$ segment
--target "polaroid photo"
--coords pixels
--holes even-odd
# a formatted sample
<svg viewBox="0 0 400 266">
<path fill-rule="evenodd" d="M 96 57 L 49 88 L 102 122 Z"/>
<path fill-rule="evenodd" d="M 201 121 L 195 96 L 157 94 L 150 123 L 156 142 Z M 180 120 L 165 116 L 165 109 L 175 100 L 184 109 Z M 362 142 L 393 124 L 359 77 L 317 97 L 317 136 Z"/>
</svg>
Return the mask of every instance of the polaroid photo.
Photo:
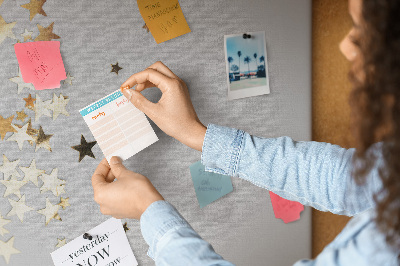
<svg viewBox="0 0 400 266">
<path fill-rule="evenodd" d="M 270 93 L 268 72 L 268 64 L 265 37 L 265 32 L 251 32 L 243 34 L 224 35 L 224 41 L 228 89 L 228 100 L 232 100 L 254 96 L 262 95 Z"/>
</svg>

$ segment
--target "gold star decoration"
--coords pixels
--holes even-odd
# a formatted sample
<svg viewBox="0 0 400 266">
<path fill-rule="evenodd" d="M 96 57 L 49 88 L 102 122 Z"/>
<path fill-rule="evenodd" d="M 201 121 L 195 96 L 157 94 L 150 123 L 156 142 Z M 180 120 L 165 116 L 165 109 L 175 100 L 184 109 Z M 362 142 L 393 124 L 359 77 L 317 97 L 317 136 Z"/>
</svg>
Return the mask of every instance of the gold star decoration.
<svg viewBox="0 0 400 266">
<path fill-rule="evenodd" d="M 64 81 L 64 84 L 67 84 L 72 85 L 72 80 L 76 79 L 72 76 L 71 76 L 69 72 L 67 73 L 67 77 Z"/>
<path fill-rule="evenodd" d="M 51 115 L 49 111 L 51 100 L 43 101 L 41 101 L 40 97 L 36 93 L 36 104 L 34 105 L 35 117 L 35 121 L 38 121 L 41 116 L 44 115 L 50 117 L 51 117 Z"/>
<path fill-rule="evenodd" d="M 12 194 L 14 194 L 19 198 L 21 198 L 20 189 L 23 186 L 28 182 L 24 181 L 20 181 L 16 179 L 14 178 L 16 177 L 11 177 L 10 180 L 0 180 L 0 184 L 1 182 L 5 187 L 6 185 L 6 190 L 4 193 L 3 197 L 5 198 Z"/>
<path fill-rule="evenodd" d="M 24 32 L 23 34 L 22 32 L 21 36 L 24 38 L 24 42 L 26 42 L 28 40 L 32 40 L 32 37 L 33 31 L 28 31 L 26 28 Z"/>
<path fill-rule="evenodd" d="M 0 7 L 2 5 L 3 1 L 4 0 L 0 0 Z"/>
<path fill-rule="evenodd" d="M 54 195 L 54 196 L 58 196 L 63 193 L 65 193 L 64 188 L 64 186 L 66 182 L 65 180 L 62 180 L 57 177 L 58 173 L 58 169 L 54 168 L 56 169 L 53 169 L 50 175 L 43 173 L 40 178 L 43 182 L 43 184 L 41 188 L 40 187 L 40 192 L 43 193 L 47 191 L 51 191 Z"/>
<path fill-rule="evenodd" d="M 50 202 L 48 198 L 46 198 L 46 208 L 42 209 L 37 211 L 38 213 L 44 215 L 46 219 L 46 225 L 53 219 L 62 220 L 58 213 L 59 206 L 57 205 L 58 204 L 54 205 Z"/>
<path fill-rule="evenodd" d="M 69 101 L 69 99 L 66 99 L 61 93 L 59 97 L 58 98 L 54 92 L 53 97 L 53 102 L 49 105 L 49 109 L 53 111 L 53 120 L 54 120 L 61 114 L 66 115 L 64 116 L 69 116 L 69 114 L 66 110 L 65 108 Z"/>
<path fill-rule="evenodd" d="M 26 124 L 20 128 L 14 125 L 12 125 L 15 130 L 18 130 L 6 140 L 9 141 L 16 141 L 20 150 L 22 150 L 24 141 L 33 141 L 34 139 L 27 133 L 28 123 Z"/>
<path fill-rule="evenodd" d="M 0 44 L 8 37 L 12 39 L 17 39 L 12 31 L 13 27 L 15 26 L 16 22 L 8 23 L 7 24 L 1 15 L 0 17 Z"/>
<path fill-rule="evenodd" d="M 7 157 L 3 154 L 3 165 L 0 166 L 0 173 L 1 171 L 4 175 L 4 180 L 6 180 L 9 178 L 7 177 L 13 176 L 20 177 L 20 175 L 18 171 L 16 169 L 17 166 L 20 161 L 20 159 L 10 162 Z"/>
<path fill-rule="evenodd" d="M 57 238 L 58 244 L 57 243 L 56 247 L 59 248 L 63 246 L 66 245 L 66 239 L 65 238 L 63 239 L 62 240 Z"/>
<path fill-rule="evenodd" d="M 33 159 L 29 167 L 19 167 L 22 172 L 24 173 L 24 177 L 23 181 L 28 182 L 30 181 L 38 187 L 38 177 L 45 173 L 45 170 L 37 169 L 35 159 Z"/>
<path fill-rule="evenodd" d="M 0 114 L 0 134 L 1 140 L 3 140 L 5 136 L 8 132 L 16 132 L 16 131 L 12 126 L 12 120 L 14 119 L 14 115 L 7 118 L 3 118 Z"/>
<path fill-rule="evenodd" d="M 63 208 L 64 211 L 66 208 L 66 207 L 71 206 L 68 201 L 69 201 L 69 198 L 62 198 L 61 196 L 60 203 L 57 204 Z"/>
<path fill-rule="evenodd" d="M 3 256 L 7 264 L 9 263 L 11 255 L 17 254 L 21 253 L 21 252 L 13 247 L 14 245 L 14 237 L 12 237 L 6 242 L 4 242 L 0 240 L 0 255 Z"/>
<path fill-rule="evenodd" d="M 50 138 L 54 135 L 46 135 L 43 130 L 41 126 L 40 126 L 39 130 L 38 135 L 34 137 L 35 143 L 36 143 L 35 152 L 39 149 L 42 148 L 49 150 L 51 153 Z"/>
<path fill-rule="evenodd" d="M 16 110 L 17 116 L 17 118 L 16 119 L 21 121 L 24 122 L 27 117 L 28 117 L 24 111 L 25 110 L 23 110 L 19 112 L 17 111 Z"/>
<path fill-rule="evenodd" d="M 110 73 L 113 72 L 115 72 L 118 76 L 118 72 L 122 69 L 124 68 L 122 68 L 118 65 L 118 61 L 115 65 L 111 64 L 112 69 Z"/>
<path fill-rule="evenodd" d="M 150 31 L 146 23 L 145 23 L 142 28 L 148 31 L 146 32 L 148 33 Z"/>
<path fill-rule="evenodd" d="M 36 99 L 34 97 L 33 99 L 30 93 L 29 96 L 27 98 L 23 98 L 26 103 L 25 106 L 26 107 L 29 109 L 33 110 L 34 108 L 34 103 Z"/>
<path fill-rule="evenodd" d="M 125 232 L 129 231 L 130 230 L 127 226 L 127 222 L 126 221 L 123 225 L 123 228 Z"/>
<path fill-rule="evenodd" d="M 8 230 L 3 227 L 12 221 L 10 220 L 4 219 L 1 215 L 0 213 L 0 235 L 3 236 L 8 233 L 10 232 Z"/>
<path fill-rule="evenodd" d="M 88 143 L 83 135 L 81 135 L 81 143 L 80 145 L 72 146 L 71 148 L 78 151 L 79 153 L 79 163 L 86 155 L 94 158 L 96 158 L 95 157 L 91 149 L 97 143 L 96 141 L 90 142 Z"/>
<path fill-rule="evenodd" d="M 29 83 L 25 83 L 22 77 L 22 75 L 20 70 L 19 68 L 19 72 L 18 76 L 9 79 L 9 80 L 17 84 L 17 93 L 20 94 L 24 88 L 27 88 L 31 90 L 35 90 L 33 84 Z"/>
<path fill-rule="evenodd" d="M 30 12 L 30 21 L 38 14 L 40 14 L 44 16 L 47 16 L 44 10 L 43 11 L 43 6 L 46 1 L 47 0 L 31 0 L 30 3 L 22 5 L 20 6 L 22 7 L 29 10 Z"/>
<path fill-rule="evenodd" d="M 22 223 L 23 221 L 23 220 L 25 212 L 28 212 L 34 210 L 34 209 L 26 205 L 25 200 L 26 202 L 25 195 L 21 195 L 23 196 L 17 201 L 15 201 L 9 198 L 8 199 L 9 202 L 12 207 L 12 208 L 8 214 L 6 215 L 9 217 L 15 215 L 19 218 Z"/>
<path fill-rule="evenodd" d="M 61 38 L 57 35 L 53 33 L 53 30 L 54 22 L 53 22 L 46 28 L 38 24 L 37 25 L 37 26 L 39 30 L 39 35 L 33 40 L 36 41 L 50 41 L 53 39 L 57 39 Z"/>
<path fill-rule="evenodd" d="M 31 121 L 31 117 L 28 122 L 27 134 L 33 137 L 35 141 L 36 134 L 37 135 L 39 131 L 39 130 L 32 128 Z M 28 141 L 32 147 L 32 144 L 33 146 L 34 141 Z"/>
</svg>

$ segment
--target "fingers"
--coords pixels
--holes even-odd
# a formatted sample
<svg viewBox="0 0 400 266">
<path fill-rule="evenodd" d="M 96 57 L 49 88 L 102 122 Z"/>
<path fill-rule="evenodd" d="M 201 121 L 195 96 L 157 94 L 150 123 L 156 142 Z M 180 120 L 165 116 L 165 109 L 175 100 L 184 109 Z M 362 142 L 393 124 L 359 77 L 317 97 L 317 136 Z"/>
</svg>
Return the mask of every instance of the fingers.
<svg viewBox="0 0 400 266">
<path fill-rule="evenodd" d="M 103 159 L 98 166 L 95 171 L 92 177 L 92 185 L 95 191 L 99 187 L 103 185 L 108 183 L 106 180 L 106 178 L 110 170 L 110 168 L 106 159 Z"/>
<path fill-rule="evenodd" d="M 156 70 L 161 73 L 171 78 L 178 79 L 178 76 L 177 76 L 165 65 L 160 61 L 157 61 L 157 62 L 148 67 L 149 68 Z"/>
<path fill-rule="evenodd" d="M 137 73 L 133 75 L 121 85 L 121 88 L 128 86 L 131 88 L 136 85 L 139 84 L 143 83 L 150 82 L 160 89 L 163 93 L 173 84 L 173 79 L 161 73 L 154 69 L 149 68 L 145 70 Z"/>
<path fill-rule="evenodd" d="M 133 105 L 152 119 L 154 118 L 153 114 L 155 109 L 158 108 L 157 104 L 151 102 L 144 96 L 139 92 L 131 89 L 126 89 L 122 91 L 124 95 Z"/>
<path fill-rule="evenodd" d="M 122 163 L 122 161 L 119 157 L 115 156 L 113 156 L 110 160 L 110 164 L 111 170 L 115 177 L 115 178 L 120 179 L 124 178 L 124 172 L 128 171 Z"/>
</svg>

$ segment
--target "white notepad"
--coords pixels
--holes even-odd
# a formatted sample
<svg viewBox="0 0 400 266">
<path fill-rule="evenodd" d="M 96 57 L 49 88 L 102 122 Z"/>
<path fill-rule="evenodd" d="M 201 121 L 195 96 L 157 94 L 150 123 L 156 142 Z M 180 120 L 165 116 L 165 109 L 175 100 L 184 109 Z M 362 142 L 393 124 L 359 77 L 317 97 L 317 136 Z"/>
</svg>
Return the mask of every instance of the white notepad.
<svg viewBox="0 0 400 266">
<path fill-rule="evenodd" d="M 144 113 L 139 110 L 118 90 L 112 93 L 80 110 L 80 112 L 100 147 L 108 162 L 112 156 L 117 156 L 124 160 L 130 157 L 159 140 Z"/>
</svg>

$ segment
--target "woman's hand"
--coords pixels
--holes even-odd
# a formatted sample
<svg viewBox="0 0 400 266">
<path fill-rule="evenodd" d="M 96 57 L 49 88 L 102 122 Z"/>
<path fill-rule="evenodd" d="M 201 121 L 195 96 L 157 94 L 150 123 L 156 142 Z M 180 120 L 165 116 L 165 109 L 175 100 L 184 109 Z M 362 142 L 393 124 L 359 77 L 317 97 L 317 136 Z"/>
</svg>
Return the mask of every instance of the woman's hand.
<svg viewBox="0 0 400 266">
<path fill-rule="evenodd" d="M 199 120 L 192 104 L 186 84 L 161 62 L 157 62 L 145 70 L 135 74 L 122 84 L 121 89 L 123 93 L 136 107 L 147 115 L 162 130 L 168 135 L 173 137 L 184 144 L 201 152 L 206 131 L 206 127 Z M 149 87 L 158 87 L 162 93 L 162 97 L 157 103 L 153 103 L 146 99 L 140 92 Z M 129 89 L 135 86 L 136 84 L 136 89 Z"/>
<path fill-rule="evenodd" d="M 155 188 L 149 180 L 149 179 L 142 175 L 131 171 L 125 168 L 121 161 L 121 159 L 117 157 L 112 157 L 109 165 L 106 159 L 102 160 L 95 171 L 92 177 L 92 184 L 94 192 L 94 199 L 100 206 L 100 210 L 103 214 L 112 216 L 119 219 L 124 218 L 128 218 L 139 219 L 145 210 L 155 201 L 164 200 L 160 193 Z M 113 182 L 115 178 L 117 180 Z"/>
</svg>

